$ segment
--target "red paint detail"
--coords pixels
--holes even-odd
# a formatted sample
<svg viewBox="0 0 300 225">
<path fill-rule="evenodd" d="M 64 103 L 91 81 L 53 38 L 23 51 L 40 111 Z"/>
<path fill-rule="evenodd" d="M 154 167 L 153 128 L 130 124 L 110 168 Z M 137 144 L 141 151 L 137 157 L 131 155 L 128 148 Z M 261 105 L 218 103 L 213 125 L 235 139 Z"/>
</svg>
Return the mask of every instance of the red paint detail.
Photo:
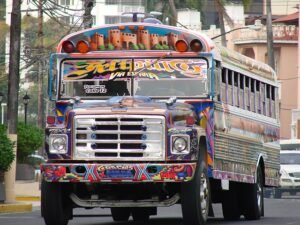
<svg viewBox="0 0 300 225">
<path fill-rule="evenodd" d="M 56 121 L 56 117 L 54 116 L 47 116 L 47 124 L 53 125 L 53 123 L 54 125 Z"/>
<path fill-rule="evenodd" d="M 186 119 L 186 124 L 189 125 L 194 125 L 195 123 L 195 118 L 192 116 L 187 116 Z"/>
</svg>

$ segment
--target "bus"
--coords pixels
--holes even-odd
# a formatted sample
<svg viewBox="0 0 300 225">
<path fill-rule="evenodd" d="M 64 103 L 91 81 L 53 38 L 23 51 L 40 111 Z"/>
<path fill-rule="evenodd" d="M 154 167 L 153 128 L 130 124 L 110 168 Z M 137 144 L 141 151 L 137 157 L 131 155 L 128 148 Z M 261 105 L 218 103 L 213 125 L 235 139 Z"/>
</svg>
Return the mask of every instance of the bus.
<svg viewBox="0 0 300 225">
<path fill-rule="evenodd" d="M 66 225 L 73 217 L 73 208 L 110 208 L 113 221 L 146 221 L 162 207 L 169 207 L 175 204 L 181 204 L 184 223 L 188 225 L 205 225 L 209 216 L 213 216 L 213 203 L 222 203 L 224 220 L 238 220 L 242 215 L 248 220 L 256 220 L 264 215 L 264 204 L 263 193 L 264 187 L 276 187 L 279 181 L 279 111 L 278 86 L 275 72 L 267 65 L 215 44 L 211 39 L 201 33 L 181 28 L 146 21 L 99 26 L 73 33 L 63 38 L 57 47 L 57 52 L 50 57 L 49 82 L 49 113 L 47 117 L 45 132 L 45 151 L 47 155 L 47 161 L 41 165 L 42 182 L 41 187 L 41 213 L 47 225 Z"/>
</svg>

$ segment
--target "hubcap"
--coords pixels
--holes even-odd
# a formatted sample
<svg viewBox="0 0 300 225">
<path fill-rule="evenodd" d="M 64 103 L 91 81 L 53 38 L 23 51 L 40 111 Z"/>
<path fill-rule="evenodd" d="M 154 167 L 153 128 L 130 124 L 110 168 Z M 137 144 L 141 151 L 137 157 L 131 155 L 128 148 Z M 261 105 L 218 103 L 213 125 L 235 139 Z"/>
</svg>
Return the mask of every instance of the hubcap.
<svg viewBox="0 0 300 225">
<path fill-rule="evenodd" d="M 262 202 L 261 204 L 262 196 L 262 192 L 261 179 L 260 174 L 258 174 L 257 179 L 257 205 L 260 212 L 261 212 L 262 208 Z"/>
<path fill-rule="evenodd" d="M 207 216 L 208 206 L 208 199 L 209 195 L 208 190 L 208 185 L 207 181 L 206 174 L 202 173 L 200 183 L 201 181 L 200 188 L 200 200 L 201 208 L 201 212 L 204 218 L 208 217 Z"/>
</svg>

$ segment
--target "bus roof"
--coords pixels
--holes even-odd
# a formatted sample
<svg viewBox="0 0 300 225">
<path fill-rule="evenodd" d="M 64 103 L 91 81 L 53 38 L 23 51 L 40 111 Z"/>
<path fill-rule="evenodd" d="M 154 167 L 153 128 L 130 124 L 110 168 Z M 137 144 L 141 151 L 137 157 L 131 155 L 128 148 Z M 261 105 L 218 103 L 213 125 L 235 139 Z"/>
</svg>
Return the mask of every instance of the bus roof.
<svg viewBox="0 0 300 225">
<path fill-rule="evenodd" d="M 214 47 L 214 45 L 212 41 L 204 35 L 193 31 L 181 28 L 159 24 L 143 23 L 135 23 L 126 23 L 100 26 L 80 31 L 69 35 L 62 39 L 57 48 L 57 53 L 92 53 L 103 51 L 117 51 L 124 50 L 128 51 L 133 50 L 155 50 L 170 51 L 175 50 L 175 45 L 177 41 L 181 40 L 188 45 L 187 51 L 192 51 L 191 43 L 195 40 L 200 41 L 201 48 L 200 52 L 211 52 Z M 80 45 L 84 47 L 88 46 L 88 51 L 82 52 L 78 50 Z M 69 49 L 65 50 L 65 46 L 69 47 Z M 71 48 L 73 51 L 68 52 Z"/>
<path fill-rule="evenodd" d="M 268 65 L 262 62 L 258 61 L 232 50 L 220 45 L 217 45 L 215 49 L 215 53 L 217 58 L 221 57 L 220 58 L 220 60 L 224 63 L 222 64 L 227 64 L 235 67 L 245 71 L 250 71 L 254 74 L 272 81 L 276 81 L 276 75 L 274 70 Z"/>
</svg>

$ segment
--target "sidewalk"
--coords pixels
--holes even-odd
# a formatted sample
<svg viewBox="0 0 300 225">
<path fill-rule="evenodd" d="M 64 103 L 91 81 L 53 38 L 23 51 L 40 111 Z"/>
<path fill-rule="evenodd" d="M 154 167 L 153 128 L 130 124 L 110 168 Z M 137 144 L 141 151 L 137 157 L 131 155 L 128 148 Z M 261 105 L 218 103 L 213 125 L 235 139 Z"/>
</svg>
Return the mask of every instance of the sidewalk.
<svg viewBox="0 0 300 225">
<path fill-rule="evenodd" d="M 0 204 L 0 213 L 12 213 L 27 212 L 31 212 L 34 206 L 35 207 L 39 207 L 40 205 L 40 197 L 39 182 L 37 182 L 33 180 L 32 181 L 18 180 L 15 184 L 15 188 L 16 202 L 14 203 Z"/>
</svg>

